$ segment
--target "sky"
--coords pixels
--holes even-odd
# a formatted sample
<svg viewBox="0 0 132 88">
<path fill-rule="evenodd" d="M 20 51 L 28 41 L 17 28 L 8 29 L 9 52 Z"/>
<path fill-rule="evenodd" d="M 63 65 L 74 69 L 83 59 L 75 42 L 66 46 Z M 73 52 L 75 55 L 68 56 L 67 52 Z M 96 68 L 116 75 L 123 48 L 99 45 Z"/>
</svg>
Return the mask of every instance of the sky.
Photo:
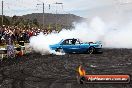
<svg viewBox="0 0 132 88">
<path fill-rule="evenodd" d="M 124 15 L 125 12 L 125 15 L 132 15 L 131 11 L 132 9 L 132 0 L 3 0 L 4 2 L 4 15 L 12 16 L 15 15 L 23 15 L 33 13 L 42 13 L 43 9 L 42 8 L 42 3 L 45 3 L 45 13 L 56 13 L 56 10 L 59 14 L 63 13 L 70 14 L 74 14 L 83 17 L 87 18 L 91 18 L 95 16 L 99 16 L 107 20 L 109 14 L 109 18 L 114 17 L 118 14 Z M 56 5 L 55 2 L 63 3 L 63 5 Z M 49 3 L 50 5 L 50 10 L 49 7 Z M 1 11 L 1 7 L 0 9 L 0 10 Z M 1 6 L 1 2 L 0 5 Z M 0 14 L 2 13 L 0 12 Z M 37 5 L 38 4 L 40 5 Z"/>
</svg>

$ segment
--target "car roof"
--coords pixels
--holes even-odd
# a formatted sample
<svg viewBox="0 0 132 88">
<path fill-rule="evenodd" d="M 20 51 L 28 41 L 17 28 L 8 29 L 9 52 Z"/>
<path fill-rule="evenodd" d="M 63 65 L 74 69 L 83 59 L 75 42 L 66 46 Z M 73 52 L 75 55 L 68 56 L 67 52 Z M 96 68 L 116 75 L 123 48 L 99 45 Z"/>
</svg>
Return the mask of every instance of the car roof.
<svg viewBox="0 0 132 88">
<path fill-rule="evenodd" d="M 71 40 L 76 39 L 78 38 L 71 38 L 67 39 L 64 40 Z"/>
</svg>

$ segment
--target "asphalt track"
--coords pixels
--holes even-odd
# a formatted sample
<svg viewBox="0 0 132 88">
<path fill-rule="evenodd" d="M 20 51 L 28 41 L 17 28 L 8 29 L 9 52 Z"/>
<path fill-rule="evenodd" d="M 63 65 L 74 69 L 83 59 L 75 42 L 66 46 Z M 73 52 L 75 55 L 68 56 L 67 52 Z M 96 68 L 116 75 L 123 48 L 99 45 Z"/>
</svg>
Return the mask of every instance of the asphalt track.
<svg viewBox="0 0 132 88">
<path fill-rule="evenodd" d="M 77 69 L 79 65 L 82 65 L 86 71 L 87 74 L 128 74 L 132 75 L 132 49 L 104 49 L 104 53 L 102 54 L 92 54 L 94 55 L 86 54 L 68 54 L 60 56 L 52 55 L 41 55 L 38 53 L 31 53 L 26 55 L 22 57 L 18 57 L 17 59 L 12 59 L 6 60 L 1 61 L 0 66 L 0 88 L 132 88 L 132 81 L 128 84 L 86 84 L 82 85 L 77 83 L 76 75 L 77 73 Z"/>
</svg>

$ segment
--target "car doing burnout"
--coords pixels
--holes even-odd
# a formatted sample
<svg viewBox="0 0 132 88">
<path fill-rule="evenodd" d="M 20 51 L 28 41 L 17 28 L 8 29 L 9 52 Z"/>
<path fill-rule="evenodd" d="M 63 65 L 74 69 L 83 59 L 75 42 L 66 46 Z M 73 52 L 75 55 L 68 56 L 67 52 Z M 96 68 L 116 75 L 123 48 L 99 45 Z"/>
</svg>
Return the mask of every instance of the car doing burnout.
<svg viewBox="0 0 132 88">
<path fill-rule="evenodd" d="M 80 39 L 76 39 L 72 38 L 74 39 L 69 39 L 61 40 L 58 44 L 50 45 L 50 49 L 53 50 L 55 50 L 57 52 L 72 53 L 87 53 L 91 54 L 95 53 L 99 52 L 97 53 L 102 53 L 102 46 L 101 42 L 94 42 L 96 43 L 91 42 L 83 43 L 78 40 Z"/>
</svg>

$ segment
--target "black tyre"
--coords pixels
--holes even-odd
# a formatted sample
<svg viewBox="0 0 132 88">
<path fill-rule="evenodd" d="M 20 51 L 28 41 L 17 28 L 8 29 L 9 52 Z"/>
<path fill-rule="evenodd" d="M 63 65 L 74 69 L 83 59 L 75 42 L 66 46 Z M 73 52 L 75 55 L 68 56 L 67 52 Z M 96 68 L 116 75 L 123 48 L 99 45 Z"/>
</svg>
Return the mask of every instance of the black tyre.
<svg viewBox="0 0 132 88">
<path fill-rule="evenodd" d="M 62 48 L 58 48 L 57 50 L 56 48 L 56 52 L 64 53 L 64 52 Z"/>
<path fill-rule="evenodd" d="M 93 47 L 89 47 L 88 52 L 90 54 L 96 53 L 95 52 L 95 48 Z"/>
</svg>

